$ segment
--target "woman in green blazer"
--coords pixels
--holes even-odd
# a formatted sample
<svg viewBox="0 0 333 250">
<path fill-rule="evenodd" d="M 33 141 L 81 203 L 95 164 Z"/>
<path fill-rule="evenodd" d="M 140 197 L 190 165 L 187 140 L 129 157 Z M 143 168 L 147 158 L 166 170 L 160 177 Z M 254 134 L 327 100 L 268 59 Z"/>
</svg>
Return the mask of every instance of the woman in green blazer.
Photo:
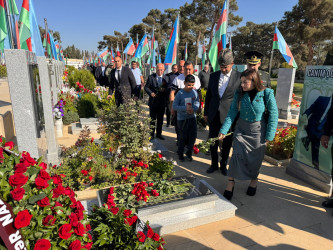
<svg viewBox="0 0 333 250">
<path fill-rule="evenodd" d="M 219 137 L 222 141 L 236 117 L 239 117 L 236 124 L 233 142 L 233 153 L 229 163 L 228 176 L 228 183 L 224 193 L 224 197 L 231 201 L 235 183 L 234 179 L 245 180 L 251 180 L 250 184 L 247 191 L 248 196 L 255 196 L 259 172 L 264 156 L 266 148 L 266 142 L 273 140 L 275 135 L 278 122 L 278 111 L 273 90 L 263 86 L 259 74 L 254 70 L 246 70 L 241 75 L 241 85 L 240 89 L 236 91 L 235 95 L 227 116 L 220 130 Z"/>
</svg>

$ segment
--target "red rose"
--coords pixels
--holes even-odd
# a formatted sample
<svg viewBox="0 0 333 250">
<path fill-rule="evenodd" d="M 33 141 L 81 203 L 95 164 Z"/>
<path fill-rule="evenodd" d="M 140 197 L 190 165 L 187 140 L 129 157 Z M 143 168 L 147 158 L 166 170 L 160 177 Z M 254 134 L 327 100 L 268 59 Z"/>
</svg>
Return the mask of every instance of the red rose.
<svg viewBox="0 0 333 250">
<path fill-rule="evenodd" d="M 55 217 L 51 215 L 47 215 L 42 221 L 42 224 L 45 226 L 50 226 L 55 224 L 56 219 Z"/>
<path fill-rule="evenodd" d="M 16 217 L 15 216 L 14 224 L 17 229 L 19 229 L 30 225 L 30 223 L 32 216 L 27 209 L 26 210 L 20 211 L 18 213 Z"/>
<path fill-rule="evenodd" d="M 55 185 L 59 185 L 60 184 L 61 186 L 62 182 L 61 177 L 58 175 L 54 175 L 56 176 L 52 176 L 53 182 Z"/>
<path fill-rule="evenodd" d="M 93 177 L 91 176 L 89 176 L 89 180 L 92 181 Z"/>
<path fill-rule="evenodd" d="M 15 168 L 15 173 L 25 173 L 27 171 L 28 165 L 27 165 L 23 163 L 19 163 L 15 165 L 14 170 Z"/>
<path fill-rule="evenodd" d="M 30 166 L 32 166 L 38 163 L 32 158 L 28 152 L 24 151 L 22 153 L 22 159 L 20 159 L 20 162 L 23 162 L 29 165 Z"/>
<path fill-rule="evenodd" d="M 45 239 L 39 239 L 36 243 L 34 247 L 34 250 L 47 250 L 51 248 L 51 244 L 49 240 Z"/>
<path fill-rule="evenodd" d="M 139 241 L 142 242 L 146 241 L 145 240 L 145 238 L 146 238 L 144 233 L 140 231 L 141 232 L 138 232 L 137 236 Z"/>
<path fill-rule="evenodd" d="M 154 231 L 150 228 L 149 228 L 147 233 L 147 237 L 152 238 L 154 235 Z"/>
<path fill-rule="evenodd" d="M 4 142 L 3 141 L 3 137 L 1 135 L 0 137 L 0 143 Z"/>
<path fill-rule="evenodd" d="M 163 155 L 159 153 L 158 156 L 160 158 L 164 157 L 163 156 Z"/>
<path fill-rule="evenodd" d="M 110 194 L 113 194 L 114 192 L 114 187 L 111 187 L 109 191 Z"/>
<path fill-rule="evenodd" d="M 86 170 L 81 170 L 81 173 L 85 176 L 89 175 L 88 174 L 88 171 Z"/>
<path fill-rule="evenodd" d="M 9 184 L 13 187 L 18 186 L 16 187 L 20 187 L 22 186 L 28 181 L 29 177 L 24 175 L 21 173 L 15 173 L 15 174 L 9 177 Z"/>
<path fill-rule="evenodd" d="M 133 222 L 134 224 L 137 220 L 139 218 L 135 215 L 131 218 Z"/>
<path fill-rule="evenodd" d="M 91 243 L 87 243 L 84 247 L 85 249 L 90 250 L 92 247 L 93 243 L 89 242 Z"/>
<path fill-rule="evenodd" d="M 93 136 L 90 142 L 93 143 L 94 141 L 94 139 Z"/>
<path fill-rule="evenodd" d="M 69 224 L 65 224 L 63 225 L 59 228 L 59 229 L 58 233 L 59 237 L 66 240 L 71 237 L 72 233 L 73 232 L 69 232 L 72 230 L 72 226 Z"/>
<path fill-rule="evenodd" d="M 134 221 L 130 218 L 128 217 L 124 219 L 124 223 L 130 225 L 128 226 L 132 226 L 133 222 Z"/>
<path fill-rule="evenodd" d="M 42 170 L 46 170 L 47 168 L 47 164 L 43 162 L 42 162 L 38 165 L 44 169 Z"/>
<path fill-rule="evenodd" d="M 113 207 L 113 209 L 112 207 L 110 211 L 115 215 L 117 215 L 118 211 L 119 213 L 119 208 L 117 207 Z"/>
<path fill-rule="evenodd" d="M 49 186 L 48 181 L 40 177 L 37 177 L 35 180 L 35 184 L 37 189 L 44 189 L 48 187 Z"/>
<path fill-rule="evenodd" d="M 4 159 L 3 150 L 4 149 L 0 148 L 0 163 L 2 163 Z"/>
<path fill-rule="evenodd" d="M 77 226 L 79 220 L 78 219 L 77 215 L 76 214 L 72 212 L 69 216 L 71 226 L 72 225 L 73 226 Z"/>
<path fill-rule="evenodd" d="M 78 210 L 75 212 L 80 222 L 84 217 L 84 215 L 82 210 Z"/>
<path fill-rule="evenodd" d="M 132 213 L 132 211 L 130 210 L 125 210 L 123 213 L 125 217 L 126 215 L 126 217 L 131 215 Z"/>
<path fill-rule="evenodd" d="M 40 171 L 38 176 L 48 181 L 49 180 L 51 179 L 50 175 L 44 170 L 43 169 L 41 170 Z"/>
<path fill-rule="evenodd" d="M 25 189 L 21 188 L 22 187 L 18 187 L 16 188 L 10 192 L 13 199 L 18 201 L 22 199 L 25 193 Z"/>
<path fill-rule="evenodd" d="M 123 179 L 126 180 L 129 178 L 127 176 L 123 176 Z"/>
<path fill-rule="evenodd" d="M 65 190 L 65 195 L 66 195 L 71 198 L 74 198 L 75 197 L 75 193 L 74 192 L 70 187 L 66 187 Z"/>
<path fill-rule="evenodd" d="M 157 233 L 154 233 L 153 237 L 151 238 L 155 241 L 159 241 L 160 237 Z"/>
<path fill-rule="evenodd" d="M 53 192 L 53 196 L 52 196 L 53 198 L 57 198 L 61 195 L 64 195 L 65 194 L 65 190 L 63 186 L 59 185 L 54 189 L 52 190 Z"/>
<path fill-rule="evenodd" d="M 57 202 L 55 202 L 55 206 L 53 207 L 63 207 L 63 205 L 61 203 Z"/>
<path fill-rule="evenodd" d="M 50 202 L 48 197 L 46 197 L 42 199 L 38 201 L 37 200 L 37 204 L 41 207 L 45 207 L 50 205 Z"/>
<path fill-rule="evenodd" d="M 199 150 L 196 145 L 194 145 L 193 150 L 194 154 L 198 154 L 199 152 Z"/>
<path fill-rule="evenodd" d="M 80 250 L 81 248 L 81 242 L 80 240 L 76 240 L 74 241 L 70 244 L 68 249 L 71 250 Z"/>
<path fill-rule="evenodd" d="M 91 230 L 91 225 L 89 224 L 86 225 L 86 230 L 87 232 Z"/>
<path fill-rule="evenodd" d="M 5 143 L 4 146 L 5 147 L 9 147 L 9 150 L 12 150 L 14 147 L 14 143 L 11 141 L 9 141 Z"/>
<path fill-rule="evenodd" d="M 75 234 L 79 235 L 77 236 L 82 236 L 86 233 L 84 225 L 82 223 L 78 223 L 74 230 Z"/>
</svg>

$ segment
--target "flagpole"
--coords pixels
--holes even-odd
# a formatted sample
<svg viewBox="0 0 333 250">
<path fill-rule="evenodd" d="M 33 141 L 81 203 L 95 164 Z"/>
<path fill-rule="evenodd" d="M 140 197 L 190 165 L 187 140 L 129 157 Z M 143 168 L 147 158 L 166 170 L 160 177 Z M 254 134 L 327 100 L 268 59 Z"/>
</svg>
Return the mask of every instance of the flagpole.
<svg viewBox="0 0 333 250">
<path fill-rule="evenodd" d="M 46 46 L 47 55 L 48 53 L 48 48 L 47 50 L 48 46 L 47 48 L 48 40 L 48 27 L 47 20 L 48 19 L 44 18 L 45 30 L 45 32 Z M 50 60 L 50 55 L 49 54 L 48 57 Z M 67 58 L 66 60 L 66 65 L 67 63 Z"/>
<path fill-rule="evenodd" d="M 7 15 L 7 19 L 9 26 L 8 24 L 9 28 L 9 35 L 11 46 L 12 49 L 14 49 L 18 47 L 14 45 L 16 45 L 14 40 L 12 28 L 12 23 L 9 6 L 8 4 L 8 0 L 4 0 L 6 7 Z"/>
<path fill-rule="evenodd" d="M 273 58 L 274 50 L 273 48 L 274 42 L 273 43 L 271 53 L 270 61 L 269 66 L 269 70 L 268 74 L 269 72 L 269 77 L 271 77 L 271 71 Z M 275 26 L 276 28 L 278 25 L 278 21 Z"/>
</svg>

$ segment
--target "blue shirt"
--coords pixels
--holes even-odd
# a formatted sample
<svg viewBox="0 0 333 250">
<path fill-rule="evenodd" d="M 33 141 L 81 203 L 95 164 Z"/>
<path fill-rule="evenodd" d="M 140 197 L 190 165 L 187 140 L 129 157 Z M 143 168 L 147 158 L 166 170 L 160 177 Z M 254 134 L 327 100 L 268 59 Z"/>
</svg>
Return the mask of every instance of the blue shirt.
<svg viewBox="0 0 333 250">
<path fill-rule="evenodd" d="M 134 69 L 131 69 L 135 78 L 136 82 L 137 85 L 141 85 L 141 77 L 142 73 L 141 75 L 141 70 L 138 68 Z"/>
<path fill-rule="evenodd" d="M 189 92 L 187 92 L 183 89 L 181 89 L 176 95 L 173 104 L 173 109 L 178 112 L 177 113 L 177 120 L 185 120 L 191 118 L 195 118 L 196 116 L 195 112 L 199 109 L 199 105 L 200 105 L 197 91 L 193 90 Z M 188 98 L 192 101 L 191 102 L 192 107 L 194 110 L 194 114 L 188 114 L 186 111 L 186 106 L 185 99 Z"/>
</svg>

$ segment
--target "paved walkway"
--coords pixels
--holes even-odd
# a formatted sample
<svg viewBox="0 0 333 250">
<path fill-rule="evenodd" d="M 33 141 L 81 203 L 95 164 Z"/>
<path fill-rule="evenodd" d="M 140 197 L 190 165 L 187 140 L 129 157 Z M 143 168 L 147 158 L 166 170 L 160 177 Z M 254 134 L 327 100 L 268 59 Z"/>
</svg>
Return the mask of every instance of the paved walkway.
<svg viewBox="0 0 333 250">
<path fill-rule="evenodd" d="M 249 182 L 237 181 L 232 202 L 238 209 L 235 217 L 167 235 L 163 235 L 167 243 L 165 247 L 172 250 L 182 249 L 180 250 L 219 249 L 262 249 L 266 248 L 273 249 L 333 249 L 333 209 L 325 209 L 321 207 L 321 202 L 325 200 L 326 194 L 315 189 L 301 181 L 285 173 L 285 167 L 277 167 L 264 162 L 259 177 L 258 189 L 256 196 L 250 197 L 245 194 Z M 219 172 L 207 175 L 206 170 L 210 164 L 209 156 L 200 153 L 194 156 L 194 162 L 178 163 L 175 170 L 178 176 L 192 174 L 205 180 L 222 194 L 228 179 Z M 160 142 L 169 150 L 163 154 L 168 158 L 177 160 L 174 127 L 167 128 L 163 125 L 163 136 L 167 139 Z M 0 88 L 0 109 L 11 109 L 8 88 L 5 83 Z M 66 126 L 63 137 L 58 139 L 58 143 L 68 146 L 73 145 L 79 135 L 70 135 Z M 198 131 L 198 141 L 207 139 L 208 131 Z M 92 135 L 97 139 L 99 135 Z"/>
</svg>

